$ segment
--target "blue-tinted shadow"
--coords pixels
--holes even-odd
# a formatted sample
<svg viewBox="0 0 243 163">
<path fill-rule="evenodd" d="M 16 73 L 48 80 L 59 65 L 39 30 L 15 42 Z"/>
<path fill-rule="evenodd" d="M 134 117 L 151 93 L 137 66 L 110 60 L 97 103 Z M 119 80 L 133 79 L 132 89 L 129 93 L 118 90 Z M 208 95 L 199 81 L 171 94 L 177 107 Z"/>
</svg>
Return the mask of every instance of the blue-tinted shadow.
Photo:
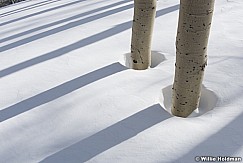
<svg viewBox="0 0 243 163">
<path fill-rule="evenodd" d="M 130 5 L 123 6 L 115 9 L 111 9 L 111 10 L 84 18 L 80 20 L 74 21 L 66 24 L 49 30 L 23 39 L 19 40 L 9 44 L 5 45 L 1 47 L 0 52 L 3 52 L 20 46 L 31 42 L 45 37 L 50 36 L 57 33 L 82 25 L 92 21 L 94 21 L 110 15 L 124 11 L 133 7 L 133 4 L 128 4 Z M 51 26 L 57 23 L 51 23 Z M 46 29 L 50 24 L 46 26 L 44 26 Z M 3 40 L 6 41 L 6 39 L 4 39 L 0 41 L 2 42 Z M 63 21 L 61 20 L 58 24 Z M 67 21 L 69 20 L 65 20 L 64 22 Z M 43 27 L 40 27 L 41 30 Z M 25 34 L 27 34 L 26 32 Z M 15 35 L 14 37 L 16 37 Z M 9 39 L 8 37 L 7 39 Z"/>
<path fill-rule="evenodd" d="M 109 9 L 116 6 L 121 5 L 124 3 L 128 2 L 126 1 L 121 1 L 119 2 L 98 8 L 86 12 L 80 13 L 82 14 L 75 15 L 71 17 L 60 20 L 47 24 L 31 29 L 14 35 L 4 38 L 0 39 L 0 43 L 3 42 L 18 38 L 41 30 L 49 28 L 53 26 L 55 26 L 63 23 L 72 21 L 73 20 L 79 19 L 85 16 L 99 12 L 103 10 Z M 51 31 L 54 32 L 60 32 L 62 28 L 63 29 L 67 29 L 64 27 L 68 27 L 68 25 L 64 25 L 58 28 L 55 28 Z M 39 40 L 38 36 L 40 36 L 40 34 L 38 35 L 34 35 L 22 40 L 21 41 L 25 42 L 30 39 L 30 40 L 34 38 L 38 38 Z M 84 20 L 83 23 L 84 23 L 92 19 L 85 18 L 87 19 L 82 19 Z M 44 37 L 46 32 L 42 32 L 42 37 Z M 88 18 L 94 18 L 94 16 L 92 16 Z M 99 16 L 101 16 L 100 14 Z M 74 24 L 73 22 L 72 24 Z"/>
<path fill-rule="evenodd" d="M 35 16 L 49 12 L 55 10 L 65 7 L 77 4 L 82 2 L 83 1 L 87 1 L 85 0 L 77 0 L 79 1 L 75 1 L 62 5 L 58 6 L 44 10 L 30 14 L 29 14 L 25 16 L 10 20 L 6 22 L 1 23 L 0 26 L 2 26 L 12 23 L 25 19 Z"/>
<path fill-rule="evenodd" d="M 101 79 L 109 76 L 127 69 L 127 68 L 118 63 L 113 63 L 115 64 L 112 64 L 102 68 L 89 73 L 74 79 L 68 82 L 62 84 L 58 86 L 44 92 L 32 97 L 13 105 L 0 111 L 0 122 L 4 121 L 8 119 L 35 108 L 41 105 L 52 101 L 56 99 L 74 91 L 89 84 Z"/>
<path fill-rule="evenodd" d="M 86 46 L 104 39 L 121 32 L 125 30 L 125 29 L 129 29 L 131 26 L 131 22 L 127 22 L 118 25 L 110 29 L 106 30 L 102 32 L 86 38 L 69 45 L 65 46 L 61 48 L 34 58 L 18 64 L 2 70 L 0 70 L 0 78 L 8 75 L 13 73 L 24 69 L 43 62 L 48 60 L 56 58 L 66 54 L 76 49 L 78 49 Z"/>
<path fill-rule="evenodd" d="M 50 0 L 45 0 L 47 1 L 44 1 L 37 3 L 27 6 L 23 7 L 13 10 L 0 14 L 0 17 L 3 17 L 14 14 L 24 11 L 36 8 L 42 6 L 50 4 L 56 2 L 61 1 L 59 0 L 52 0 L 54 1 Z"/>
<path fill-rule="evenodd" d="M 132 21 L 128 21 L 117 25 L 117 26 L 111 28 L 99 33 L 92 36 L 88 37 L 69 45 L 65 46 L 61 48 L 32 59 L 26 61 L 10 67 L 2 70 L 0 72 L 0 78 L 11 74 L 29 67 L 46 61 L 67 54 L 67 53 L 72 51 L 86 46 L 91 44 L 102 40 L 117 34 L 126 30 L 130 29 L 132 25 Z M 157 11 L 156 17 L 158 17 L 169 13 L 177 10 L 179 6 L 180 5 L 176 5 Z"/>
<path fill-rule="evenodd" d="M 77 143 L 70 146 L 44 159 L 41 163 L 52 163 L 56 162 L 61 163 L 65 163 L 70 162 L 75 163 L 79 163 L 87 161 L 91 159 L 97 155 L 125 141 L 133 137 L 147 129 L 157 124 L 162 122 L 171 117 L 171 115 L 167 112 L 158 104 L 156 104 L 141 111 L 123 120 L 118 122 L 91 136 L 82 140 Z"/>
<path fill-rule="evenodd" d="M 211 156 L 215 157 L 220 156 L 233 156 L 242 157 L 242 155 L 237 155 L 238 151 L 242 149 L 243 145 L 243 132 L 242 128 L 243 120 L 243 113 L 240 114 L 240 115 L 236 117 L 233 121 L 228 124 L 214 134 L 209 137 L 197 145 L 185 154 L 173 161 L 173 163 L 184 162 L 194 162 L 196 156 Z M 210 133 L 213 131 L 204 131 Z M 207 129 L 210 130 L 210 127 Z"/>
</svg>

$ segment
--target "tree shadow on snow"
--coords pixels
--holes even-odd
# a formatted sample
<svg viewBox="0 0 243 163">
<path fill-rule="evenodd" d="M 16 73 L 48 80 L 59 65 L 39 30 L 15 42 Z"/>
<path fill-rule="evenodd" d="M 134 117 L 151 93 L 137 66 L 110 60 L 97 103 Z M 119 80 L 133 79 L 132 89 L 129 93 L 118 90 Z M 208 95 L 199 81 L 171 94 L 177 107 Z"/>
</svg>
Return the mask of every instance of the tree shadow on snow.
<svg viewBox="0 0 243 163">
<path fill-rule="evenodd" d="M 88 17 L 86 17 L 80 20 L 73 21 L 64 25 L 59 26 L 55 28 L 51 29 L 47 31 L 42 32 L 31 36 L 14 42 L 1 47 L 0 53 L 1 52 L 15 48 L 31 42 L 45 37 L 50 36 L 55 34 L 69 29 L 72 28 L 97 20 L 110 15 L 124 11 L 133 7 L 133 4 L 129 4 L 129 5 L 124 6 L 106 11 L 102 13 L 99 13 L 95 15 L 92 15 Z M 43 28 L 47 28 L 54 25 L 69 21 L 75 18 L 80 18 L 80 17 L 81 15 L 85 15 L 84 16 L 88 13 L 90 14 L 92 14 L 92 12 L 88 12 L 86 13 L 82 14 L 80 14 L 80 16 L 76 16 L 52 23 L 42 26 L 43 27 L 38 27 L 33 30 L 18 34 L 15 36 L 11 37 L 11 39 L 13 39 L 17 37 L 25 35 L 31 32 L 34 32 L 38 30 L 42 30 Z M 9 38 L 7 38 L 2 40 L 0 42 L 9 40 Z M 115 4 L 118 5 L 118 4 L 119 3 Z M 112 5 L 109 6 L 112 7 Z"/>
<path fill-rule="evenodd" d="M 71 17 L 60 20 L 47 24 L 28 30 L 2 39 L 0 39 L 0 42 L 3 42 L 18 38 L 23 36 L 28 35 L 35 32 L 39 31 L 68 22 L 73 21 L 71 20 L 76 20 L 76 21 L 63 25 L 59 27 L 54 28 L 51 30 L 46 31 L 26 38 L 15 42 L 5 46 L 5 49 L 2 51 L 10 49 L 11 47 L 15 47 L 17 45 L 22 45 L 29 42 L 54 34 L 73 27 L 87 23 L 103 17 L 108 16 L 114 12 L 112 11 L 118 11 L 116 10 L 112 10 L 95 15 L 85 18 L 81 19 L 83 17 L 99 12 L 103 10 L 109 9 L 113 7 L 127 3 L 127 0 L 126 1 L 122 1 L 112 4 L 105 6 L 81 13 L 77 15 L 71 16 Z M 73 2 L 69 4 L 61 5 L 66 7 L 69 5 L 73 5 L 78 2 Z"/>
<path fill-rule="evenodd" d="M 123 31 L 125 29 L 129 29 L 131 25 L 131 22 L 127 22 L 118 25 L 112 28 L 102 32 L 86 38 L 81 40 L 74 43 L 61 48 L 45 54 L 34 58 L 23 62 L 0 71 L 0 77 L 3 77 L 13 73 L 24 69 L 43 62 L 48 60 L 56 58 L 66 54 L 76 49 L 78 49 L 86 46 L 96 42 L 104 39 L 111 36 Z"/>
<path fill-rule="evenodd" d="M 1 23 L 0 26 L 7 25 L 12 23 L 16 23 L 18 21 L 22 20 L 35 16 L 49 12 L 55 10 L 65 7 L 77 4 L 77 3 L 81 3 L 83 1 L 87 1 L 85 0 L 80 0 L 76 1 L 62 5 L 47 9 L 37 12 L 23 16 L 12 20 L 10 20 L 6 22 Z"/>
<path fill-rule="evenodd" d="M 4 121 L 8 119 L 35 108 L 41 105 L 52 101 L 56 99 L 74 91 L 80 88 L 92 83 L 101 79 L 112 75 L 127 69 L 127 68 L 118 63 L 114 63 L 112 64 L 94 71 L 79 77 L 67 82 L 55 87 L 37 95 L 20 102 L 11 106 L 0 111 L 0 122 Z"/>
<path fill-rule="evenodd" d="M 91 159 L 97 155 L 125 141 L 133 137 L 147 129 L 171 117 L 171 115 L 164 110 L 159 104 L 156 104 L 143 110 L 123 120 L 116 123 L 111 126 L 106 128 L 91 136 L 82 140 L 77 143 L 70 146 L 48 157 L 41 161 L 43 163 L 50 163 L 57 162 L 61 163 L 68 162 L 83 162 L 87 161 Z"/>
<path fill-rule="evenodd" d="M 36 8 L 42 6 L 50 4 L 56 2 L 61 1 L 59 0 L 47 0 L 45 1 L 40 2 L 27 6 L 23 7 L 13 10 L 6 12 L 1 14 L 0 17 L 4 17 L 10 15 L 15 14 L 20 12 L 25 11 Z M 23 0 L 22 2 L 24 2 Z"/>
<path fill-rule="evenodd" d="M 126 30 L 130 29 L 132 25 L 132 21 L 128 21 L 117 25 L 116 26 L 104 31 L 99 33 L 83 39 L 72 44 L 65 46 L 61 48 L 42 55 L 23 62 L 0 71 L 0 77 L 3 77 L 21 70 L 40 63 L 66 54 L 72 51 L 86 46 L 117 34 Z M 170 7 L 157 11 L 156 17 L 158 17 L 167 14 L 176 10 L 179 8 L 179 5 L 175 5 Z"/>
<path fill-rule="evenodd" d="M 243 146 L 243 132 L 242 128 L 243 120 L 243 113 L 242 113 L 238 116 L 228 124 L 211 136 L 197 145 L 192 149 L 182 156 L 178 158 L 174 161 L 172 161 L 176 163 L 179 162 L 194 162 L 196 156 L 211 156 L 215 157 L 220 156 L 224 157 L 225 156 L 229 156 L 234 157 L 232 156 L 239 157 L 243 157 L 239 155 L 237 155 L 237 153 Z M 210 130 L 210 127 L 207 129 Z"/>
</svg>

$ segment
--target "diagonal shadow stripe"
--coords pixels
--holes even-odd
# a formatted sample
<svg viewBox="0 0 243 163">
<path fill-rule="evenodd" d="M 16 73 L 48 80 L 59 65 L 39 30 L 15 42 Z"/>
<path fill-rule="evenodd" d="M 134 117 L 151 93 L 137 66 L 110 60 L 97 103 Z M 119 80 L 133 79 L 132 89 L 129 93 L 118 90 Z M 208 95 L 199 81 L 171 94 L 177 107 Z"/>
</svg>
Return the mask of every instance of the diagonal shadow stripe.
<svg viewBox="0 0 243 163">
<path fill-rule="evenodd" d="M 196 156 L 211 156 L 215 157 L 220 156 L 235 156 L 235 155 L 238 151 L 238 150 L 242 149 L 243 145 L 243 131 L 241 125 L 242 127 L 243 121 L 243 113 L 239 114 L 236 118 L 221 129 L 214 134 L 209 137 L 182 156 L 178 158 L 173 161 L 174 163 L 181 162 L 192 162 L 196 161 L 194 160 Z"/>
<path fill-rule="evenodd" d="M 47 103 L 56 99 L 72 92 L 85 86 L 101 79 L 109 76 L 127 69 L 125 67 L 118 63 L 114 63 L 112 64 L 107 66 L 89 73 L 85 75 L 81 76 L 70 81 L 62 84 L 58 86 L 44 92 L 32 97 L 20 102 L 2 110 L 0 110 L 0 122 L 1 122 L 13 117 L 30 110 L 43 104 Z"/>
<path fill-rule="evenodd" d="M 103 7 L 97 8 L 93 10 L 82 13 L 68 18 L 51 23 L 35 28 L 19 33 L 2 39 L 0 39 L 0 43 L 4 43 L 3 42 L 18 38 L 19 37 L 32 33 L 48 28 L 60 24 L 73 20 L 83 17 L 88 15 L 93 14 L 100 11 L 104 10 L 120 5 L 124 3 L 127 3 L 127 0 L 126 1 L 122 1 L 109 5 Z"/>
<path fill-rule="evenodd" d="M 2 14 L 0 14 L 0 17 L 3 17 L 14 14 L 24 11 L 36 8 L 42 6 L 56 2 L 60 1 L 61 0 L 56 0 L 50 1 L 52 0 L 45 0 L 47 1 L 43 1 L 29 6 L 27 6 L 13 10 L 6 12 Z"/>
<path fill-rule="evenodd" d="M 118 13 L 131 8 L 133 7 L 133 3 L 129 5 L 123 6 L 118 8 L 103 12 L 96 15 L 90 16 L 86 18 L 66 24 L 44 32 L 28 37 L 14 42 L 1 47 L 0 52 L 3 52 L 17 47 L 31 42 L 48 36 L 61 32 L 74 27 L 85 24 L 92 21 L 108 16 L 113 14 Z"/>
<path fill-rule="evenodd" d="M 49 12 L 55 10 L 65 7 L 73 5 L 79 3 L 83 1 L 87 1 L 85 0 L 79 0 L 77 1 L 76 1 L 66 4 L 58 6 L 48 9 L 41 11 L 31 14 L 29 14 L 25 16 L 18 18 L 5 22 L 1 23 L 0 26 L 2 26 L 12 23 L 25 19 L 38 15 Z"/>
<path fill-rule="evenodd" d="M 69 45 L 56 50 L 45 54 L 40 56 L 26 61 L 13 66 L 0 71 L 0 78 L 8 75 L 21 70 L 29 67 L 43 62 L 54 58 L 59 57 L 72 51 L 76 49 L 81 48 L 109 37 L 125 30 L 130 28 L 131 26 L 131 22 L 127 22 L 116 26 L 117 27 L 112 28 L 102 32 L 86 38 L 84 39 Z"/>
<path fill-rule="evenodd" d="M 87 161 L 99 154 L 127 140 L 133 137 L 147 129 L 161 122 L 162 122 L 171 117 L 171 115 L 162 108 L 158 103 L 154 105 L 149 107 L 123 120 L 118 122 L 113 125 L 102 130 L 97 133 L 74 144 L 48 157 L 41 161 L 41 163 L 52 163 L 56 162 L 61 163 L 68 163 L 66 162 L 78 163 Z"/>
<path fill-rule="evenodd" d="M 176 5 L 174 5 L 170 7 L 162 9 L 156 12 L 156 18 L 164 15 L 175 11 L 179 9 L 180 5 L 178 4 Z"/>
<path fill-rule="evenodd" d="M 0 78 L 6 76 L 24 69 L 29 67 L 46 61 L 67 54 L 67 53 L 72 51 L 86 46 L 117 34 L 126 30 L 130 29 L 132 25 L 132 21 L 127 21 L 129 22 L 122 23 L 114 27 L 97 34 L 91 36 L 79 41 L 56 50 L 42 55 L 37 57 L 18 64 L 2 70 L 0 72 Z M 168 8 L 167 8 L 157 11 L 156 16 L 157 17 L 167 14 L 174 11 L 178 10 L 179 5 L 175 5 Z"/>
</svg>

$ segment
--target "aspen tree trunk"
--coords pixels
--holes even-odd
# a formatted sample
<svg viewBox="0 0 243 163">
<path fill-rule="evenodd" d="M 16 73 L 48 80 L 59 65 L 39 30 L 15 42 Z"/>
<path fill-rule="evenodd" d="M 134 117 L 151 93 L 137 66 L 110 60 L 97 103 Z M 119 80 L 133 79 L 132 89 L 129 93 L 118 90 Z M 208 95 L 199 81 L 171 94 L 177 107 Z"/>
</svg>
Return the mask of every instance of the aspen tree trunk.
<svg viewBox="0 0 243 163">
<path fill-rule="evenodd" d="M 155 16 L 156 12 L 156 0 L 134 0 L 134 13 L 132 30 L 131 51 L 131 55 L 132 63 L 131 68 L 138 70 L 143 70 L 148 68 L 151 64 L 151 42 L 154 23 Z"/>
<path fill-rule="evenodd" d="M 207 47 L 208 41 L 212 18 L 215 0 L 180 0 L 180 5 L 179 20 L 177 32 L 176 43 L 176 57 L 175 72 L 173 88 L 172 107 L 172 114 L 176 116 L 186 117 L 192 113 L 198 107 L 201 94 L 201 89 L 205 66 L 207 65 Z"/>
</svg>

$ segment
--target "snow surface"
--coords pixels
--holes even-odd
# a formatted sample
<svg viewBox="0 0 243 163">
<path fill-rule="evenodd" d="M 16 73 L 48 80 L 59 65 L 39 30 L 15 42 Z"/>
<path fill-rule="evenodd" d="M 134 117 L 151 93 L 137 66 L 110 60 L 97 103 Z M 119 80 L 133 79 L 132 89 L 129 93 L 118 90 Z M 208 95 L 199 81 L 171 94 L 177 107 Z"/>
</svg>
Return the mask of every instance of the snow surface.
<svg viewBox="0 0 243 163">
<path fill-rule="evenodd" d="M 153 38 L 152 55 L 152 68 L 142 71 L 136 71 L 126 67 L 130 50 L 131 24 L 133 13 L 133 1 L 127 0 L 30 0 L 7 6 L 0 9 L 0 48 L 0 156 L 0 163 L 59 162 L 86 162 L 113 163 L 117 162 L 126 163 L 135 162 L 139 163 L 194 162 L 195 156 L 232 156 L 243 157 L 243 76 L 242 72 L 243 68 L 243 0 L 216 0 L 215 11 L 208 50 L 209 59 L 203 84 L 202 96 L 199 109 L 188 118 L 175 117 L 170 114 L 171 86 L 173 81 L 175 57 L 175 40 L 178 16 L 179 0 L 159 0 Z"/>
</svg>

